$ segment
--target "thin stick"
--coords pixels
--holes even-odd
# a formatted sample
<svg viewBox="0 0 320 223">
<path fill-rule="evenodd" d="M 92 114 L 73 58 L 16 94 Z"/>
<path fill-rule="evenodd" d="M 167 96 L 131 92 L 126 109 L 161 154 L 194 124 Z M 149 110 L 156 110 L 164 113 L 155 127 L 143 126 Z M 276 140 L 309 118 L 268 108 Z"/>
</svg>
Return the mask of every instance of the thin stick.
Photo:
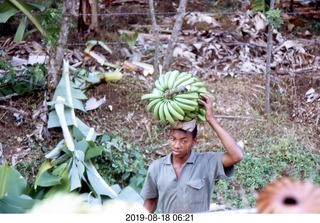
<svg viewBox="0 0 320 223">
<path fill-rule="evenodd" d="M 156 19 L 154 9 L 154 4 L 153 0 L 149 0 L 149 4 L 150 12 L 152 23 L 154 29 L 155 43 L 155 47 L 154 64 L 154 75 L 153 73 L 154 78 L 157 78 L 159 74 L 159 48 L 160 44 L 159 37 L 159 28 L 156 22 Z"/>
<path fill-rule="evenodd" d="M 2 109 L 9 110 L 9 111 L 18 113 L 22 115 L 26 116 L 30 115 L 28 113 L 22 110 L 19 110 L 15 108 L 5 106 L 1 105 L 0 104 L 0 109 Z"/>
<path fill-rule="evenodd" d="M 18 96 L 20 94 L 14 93 L 9 95 L 1 97 L 0 96 L 0 101 L 6 101 L 11 98 L 15 96 Z"/>
<path fill-rule="evenodd" d="M 266 120 L 255 118 L 248 116 L 233 116 L 219 115 L 215 115 L 216 118 L 227 119 L 250 119 L 260 121 L 266 121 Z"/>
</svg>

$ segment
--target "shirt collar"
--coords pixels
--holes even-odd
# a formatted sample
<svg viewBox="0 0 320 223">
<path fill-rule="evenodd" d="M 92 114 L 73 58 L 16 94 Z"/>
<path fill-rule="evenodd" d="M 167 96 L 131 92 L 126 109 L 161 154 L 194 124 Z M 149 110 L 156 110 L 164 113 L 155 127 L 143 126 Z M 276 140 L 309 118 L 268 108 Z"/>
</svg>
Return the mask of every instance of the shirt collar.
<svg viewBox="0 0 320 223">
<path fill-rule="evenodd" d="M 191 150 L 191 153 L 189 157 L 186 162 L 186 163 L 191 164 L 193 164 L 194 163 L 196 158 L 196 154 L 195 152 Z M 164 162 L 166 165 L 172 165 L 171 160 L 172 153 L 171 153 L 167 155 Z"/>
</svg>

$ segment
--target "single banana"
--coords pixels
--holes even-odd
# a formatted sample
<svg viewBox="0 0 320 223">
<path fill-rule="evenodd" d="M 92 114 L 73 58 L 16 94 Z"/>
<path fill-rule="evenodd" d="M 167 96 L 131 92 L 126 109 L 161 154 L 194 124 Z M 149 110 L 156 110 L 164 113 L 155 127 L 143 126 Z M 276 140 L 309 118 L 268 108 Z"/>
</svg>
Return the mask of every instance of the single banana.
<svg viewBox="0 0 320 223">
<path fill-rule="evenodd" d="M 160 120 L 159 111 L 160 105 L 165 102 L 164 101 L 163 99 L 162 101 L 158 102 L 154 107 L 153 111 L 154 117 L 156 120 Z"/>
<path fill-rule="evenodd" d="M 178 94 L 174 97 L 178 98 L 191 99 L 198 99 L 199 97 L 198 93 L 194 92 L 189 92 L 191 93 L 184 93 Z"/>
<path fill-rule="evenodd" d="M 164 90 L 166 90 L 165 81 L 165 75 L 164 74 L 160 74 L 158 79 L 159 81 L 159 83 Z"/>
<path fill-rule="evenodd" d="M 175 100 L 175 102 L 180 108 L 186 112 L 187 111 L 192 111 L 196 110 L 197 106 L 193 106 L 185 104 Z"/>
<path fill-rule="evenodd" d="M 196 78 L 192 77 L 182 82 L 175 87 L 179 87 L 182 86 L 186 86 L 190 85 L 196 81 Z"/>
<path fill-rule="evenodd" d="M 166 73 L 165 74 L 164 80 L 165 84 L 165 88 L 168 89 L 169 88 L 168 85 L 170 76 L 172 72 L 170 71 Z"/>
<path fill-rule="evenodd" d="M 203 116 L 207 115 L 206 114 L 206 111 L 202 105 L 199 109 L 199 114 Z"/>
<path fill-rule="evenodd" d="M 198 93 L 198 91 L 199 87 L 194 86 L 190 85 L 187 85 L 186 88 L 188 91 L 186 92 L 194 92 Z"/>
<path fill-rule="evenodd" d="M 188 73 L 184 73 L 186 74 L 180 75 L 179 76 L 176 80 L 173 85 L 173 88 L 175 88 L 183 82 L 191 78 L 192 76 L 192 75 Z"/>
<path fill-rule="evenodd" d="M 179 73 L 179 74 L 176 78 L 175 82 L 179 80 L 181 78 L 188 74 L 187 72 L 183 72 Z M 174 84 L 175 84 L 175 83 L 174 82 Z"/>
<path fill-rule="evenodd" d="M 165 91 L 165 90 L 160 83 L 160 82 L 158 78 L 155 82 L 155 87 L 159 90 L 163 92 Z"/>
<path fill-rule="evenodd" d="M 179 113 L 179 112 L 175 110 L 171 103 L 172 103 L 172 100 L 168 100 L 167 105 L 169 111 L 171 115 L 174 120 L 178 120 L 182 121 L 184 118 L 184 116 Z"/>
<path fill-rule="evenodd" d="M 171 100 L 170 101 L 170 102 L 172 106 L 180 115 L 184 116 L 185 115 L 185 111 L 175 102 L 177 101 Z"/>
<path fill-rule="evenodd" d="M 159 114 L 158 112 L 159 116 L 159 120 L 160 120 L 162 124 L 167 124 L 167 121 L 165 117 L 164 109 L 165 101 L 162 101 L 162 102 L 159 107 Z"/>
<path fill-rule="evenodd" d="M 196 112 L 192 111 L 191 112 L 187 112 L 186 111 L 185 116 L 187 116 L 192 119 L 196 118 L 198 114 Z"/>
<path fill-rule="evenodd" d="M 155 93 L 147 93 L 149 94 L 145 94 L 141 96 L 141 100 L 146 100 L 147 99 L 152 100 L 160 98 L 163 98 L 163 96 L 159 94 Z"/>
<path fill-rule="evenodd" d="M 211 93 L 209 92 L 208 91 L 205 87 L 201 87 L 198 89 L 198 93 L 202 93 L 209 94 Z"/>
<path fill-rule="evenodd" d="M 168 106 L 168 102 L 167 100 L 164 104 L 164 110 L 163 108 L 165 116 L 165 117 L 167 121 L 171 124 L 174 124 L 175 120 L 173 118 L 169 110 Z"/>
<path fill-rule="evenodd" d="M 172 89 L 174 83 L 176 79 L 179 74 L 179 71 L 175 70 L 173 71 L 172 71 L 169 77 L 168 82 L 168 88 L 171 89 Z"/>
<path fill-rule="evenodd" d="M 187 122 L 192 120 L 193 119 L 187 116 L 184 116 L 184 120 L 182 120 Z"/>
<path fill-rule="evenodd" d="M 149 112 L 152 112 L 152 110 L 156 104 L 162 101 L 164 99 L 162 98 L 156 98 L 158 99 L 151 100 L 147 106 L 146 110 Z"/>
<path fill-rule="evenodd" d="M 163 96 L 163 91 L 162 91 L 157 88 L 153 88 L 152 93 L 154 94 L 158 94 L 159 96 Z"/>
<path fill-rule="evenodd" d="M 189 106 L 193 106 L 195 109 L 198 105 L 198 103 L 196 99 L 186 99 L 177 97 L 173 98 L 178 102 L 189 105 Z"/>
<path fill-rule="evenodd" d="M 192 82 L 191 86 L 197 87 L 201 88 L 199 87 L 204 87 L 204 83 L 200 81 L 197 81 L 193 83 Z"/>
<path fill-rule="evenodd" d="M 200 122 L 206 122 L 206 120 L 204 116 L 200 114 L 198 114 L 197 117 L 197 121 Z"/>
</svg>

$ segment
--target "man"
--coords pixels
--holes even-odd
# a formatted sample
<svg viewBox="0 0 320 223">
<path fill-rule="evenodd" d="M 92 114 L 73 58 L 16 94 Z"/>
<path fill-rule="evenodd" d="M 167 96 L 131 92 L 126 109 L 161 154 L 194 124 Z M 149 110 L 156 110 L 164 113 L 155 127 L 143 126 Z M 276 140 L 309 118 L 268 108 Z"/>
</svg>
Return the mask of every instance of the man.
<svg viewBox="0 0 320 223">
<path fill-rule="evenodd" d="M 215 180 L 224 178 L 231 177 L 233 173 L 234 165 L 242 160 L 243 156 L 242 152 L 232 136 L 218 123 L 214 116 L 212 105 L 213 101 L 212 98 L 205 94 L 200 94 L 205 100 L 199 100 L 206 110 L 206 120 L 220 139 L 226 151 L 224 152 L 211 152 L 199 153 L 192 151 L 192 147 L 197 143 L 197 125 L 191 132 L 180 128 L 179 129 L 171 128 L 170 137 L 170 143 L 171 153 L 164 157 L 155 161 L 150 165 L 141 194 L 144 199 L 144 206 L 149 212 L 166 213 L 190 213 L 205 212 L 209 211 Z"/>
</svg>

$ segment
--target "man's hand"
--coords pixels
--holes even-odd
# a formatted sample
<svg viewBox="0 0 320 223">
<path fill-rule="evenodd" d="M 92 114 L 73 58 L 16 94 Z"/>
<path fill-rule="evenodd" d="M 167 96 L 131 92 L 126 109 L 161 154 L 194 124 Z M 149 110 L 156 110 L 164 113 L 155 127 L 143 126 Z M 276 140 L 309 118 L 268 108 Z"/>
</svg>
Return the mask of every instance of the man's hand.
<svg viewBox="0 0 320 223">
<path fill-rule="evenodd" d="M 241 161 L 243 157 L 243 154 L 240 148 L 237 144 L 233 137 L 220 125 L 214 116 L 212 104 L 213 103 L 213 99 L 209 96 L 205 94 L 202 93 L 200 94 L 205 100 L 198 99 L 199 103 L 201 103 L 204 107 L 206 111 L 206 117 L 205 117 L 208 123 L 216 133 L 220 139 L 223 145 L 226 150 L 227 151 L 223 154 L 222 161 L 224 167 L 229 167 Z"/>
<path fill-rule="evenodd" d="M 200 99 L 198 99 L 198 102 L 203 105 L 206 111 L 206 113 L 205 117 L 208 122 L 209 122 L 210 119 L 214 118 L 213 107 L 212 108 L 213 100 L 210 96 L 206 95 L 208 94 L 201 93 L 200 95 L 205 99 L 205 101 Z"/>
</svg>

